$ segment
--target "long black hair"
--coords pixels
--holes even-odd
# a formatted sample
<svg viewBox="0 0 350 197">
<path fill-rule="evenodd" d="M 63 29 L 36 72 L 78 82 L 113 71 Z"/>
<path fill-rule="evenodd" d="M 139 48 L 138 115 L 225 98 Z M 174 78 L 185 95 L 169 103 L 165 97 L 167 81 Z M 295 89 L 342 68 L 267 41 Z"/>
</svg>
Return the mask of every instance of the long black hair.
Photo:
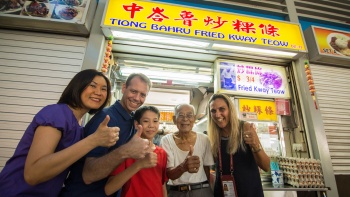
<svg viewBox="0 0 350 197">
<path fill-rule="evenodd" d="M 58 102 L 59 103 L 64 103 L 70 106 L 75 109 L 78 108 L 83 108 L 83 104 L 81 99 L 81 95 L 82 93 L 92 81 L 96 76 L 100 76 L 104 78 L 106 82 L 107 86 L 107 94 L 106 101 L 102 104 L 100 108 L 96 109 L 92 109 L 87 113 L 92 114 L 93 114 L 101 110 L 108 104 L 109 104 L 111 95 L 111 85 L 109 80 L 103 73 L 98 71 L 94 69 L 89 69 L 78 72 L 74 77 L 73 77 L 63 92 Z"/>
</svg>

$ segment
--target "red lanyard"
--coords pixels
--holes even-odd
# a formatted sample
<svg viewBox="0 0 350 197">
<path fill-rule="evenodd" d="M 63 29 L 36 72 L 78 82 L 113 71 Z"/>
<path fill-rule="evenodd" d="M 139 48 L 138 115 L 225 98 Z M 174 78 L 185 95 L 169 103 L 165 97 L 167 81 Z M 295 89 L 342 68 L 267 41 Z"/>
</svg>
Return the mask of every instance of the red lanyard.
<svg viewBox="0 0 350 197">
<path fill-rule="evenodd" d="M 218 157 L 219 155 L 219 160 L 220 174 L 222 177 L 222 164 L 221 149 L 221 138 L 219 141 L 219 153 Z M 231 153 L 230 156 L 230 171 L 233 178 L 234 166 L 233 157 Z"/>
</svg>

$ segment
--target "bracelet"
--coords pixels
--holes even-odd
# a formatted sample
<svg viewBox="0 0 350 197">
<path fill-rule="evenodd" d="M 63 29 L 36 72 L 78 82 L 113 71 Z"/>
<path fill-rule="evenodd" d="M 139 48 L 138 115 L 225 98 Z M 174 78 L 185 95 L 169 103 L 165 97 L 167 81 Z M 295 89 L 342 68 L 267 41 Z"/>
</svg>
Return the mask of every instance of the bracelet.
<svg viewBox="0 0 350 197">
<path fill-rule="evenodd" d="M 259 142 L 259 146 L 257 150 L 256 151 L 253 147 L 251 148 L 253 153 L 257 153 L 261 151 L 262 149 L 262 147 L 260 143 Z"/>
</svg>

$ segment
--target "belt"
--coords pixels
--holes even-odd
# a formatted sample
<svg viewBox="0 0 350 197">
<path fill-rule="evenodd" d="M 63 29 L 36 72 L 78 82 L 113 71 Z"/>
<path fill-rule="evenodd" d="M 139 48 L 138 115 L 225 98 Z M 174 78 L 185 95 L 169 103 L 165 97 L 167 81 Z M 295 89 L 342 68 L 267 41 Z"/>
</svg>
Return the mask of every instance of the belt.
<svg viewBox="0 0 350 197">
<path fill-rule="evenodd" d="M 204 182 L 194 184 L 190 184 L 186 185 L 187 184 L 181 185 L 175 185 L 177 186 L 170 185 L 169 188 L 170 190 L 179 191 L 183 192 L 188 191 L 204 188 L 208 188 L 209 187 L 209 183 L 208 181 L 204 181 Z"/>
</svg>

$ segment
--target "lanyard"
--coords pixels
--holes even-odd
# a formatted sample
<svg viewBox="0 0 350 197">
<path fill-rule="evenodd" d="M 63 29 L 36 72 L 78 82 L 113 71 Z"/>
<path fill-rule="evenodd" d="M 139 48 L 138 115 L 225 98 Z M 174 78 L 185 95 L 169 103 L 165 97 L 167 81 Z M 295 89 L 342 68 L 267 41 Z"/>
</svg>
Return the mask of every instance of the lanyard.
<svg viewBox="0 0 350 197">
<path fill-rule="evenodd" d="M 222 168 L 222 164 L 221 149 L 221 138 L 219 141 L 219 156 L 218 154 L 219 158 L 219 164 L 220 172 L 220 176 L 222 176 L 222 172 L 223 172 Z M 233 157 L 231 153 L 230 156 L 230 169 L 231 175 L 233 178 L 234 166 Z"/>
</svg>

